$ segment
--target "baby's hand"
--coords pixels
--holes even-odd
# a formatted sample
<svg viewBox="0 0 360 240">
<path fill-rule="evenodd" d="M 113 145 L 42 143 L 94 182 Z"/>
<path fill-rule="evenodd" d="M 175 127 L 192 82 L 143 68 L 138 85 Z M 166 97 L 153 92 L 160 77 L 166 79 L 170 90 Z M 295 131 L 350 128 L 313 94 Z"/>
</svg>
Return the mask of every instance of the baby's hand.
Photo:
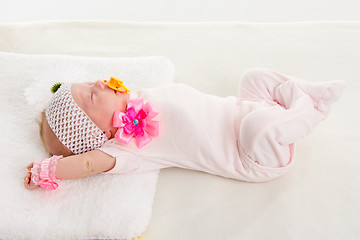
<svg viewBox="0 0 360 240">
<path fill-rule="evenodd" d="M 24 179 L 24 185 L 26 189 L 31 190 L 37 189 L 39 186 L 34 184 L 32 180 L 31 179 L 31 173 L 30 171 L 33 166 L 33 163 L 32 163 L 28 165 L 27 168 L 29 172 L 26 175 Z"/>
</svg>

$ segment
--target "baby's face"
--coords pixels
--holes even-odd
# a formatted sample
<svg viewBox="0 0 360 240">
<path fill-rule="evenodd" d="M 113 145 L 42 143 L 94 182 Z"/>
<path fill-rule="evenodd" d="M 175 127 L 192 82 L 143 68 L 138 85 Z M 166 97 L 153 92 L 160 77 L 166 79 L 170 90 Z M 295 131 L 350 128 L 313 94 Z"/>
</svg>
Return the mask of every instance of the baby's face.
<svg viewBox="0 0 360 240">
<path fill-rule="evenodd" d="M 77 83 L 72 84 L 71 91 L 72 96 L 75 101 L 78 105 L 91 119 L 102 131 L 104 131 L 108 138 L 112 138 L 115 134 L 117 129 L 112 126 L 112 119 L 114 111 L 120 111 L 124 112 L 126 110 L 128 97 L 130 96 L 126 93 L 122 93 L 108 88 L 105 82 L 99 80 L 92 83 L 91 82 Z"/>
</svg>

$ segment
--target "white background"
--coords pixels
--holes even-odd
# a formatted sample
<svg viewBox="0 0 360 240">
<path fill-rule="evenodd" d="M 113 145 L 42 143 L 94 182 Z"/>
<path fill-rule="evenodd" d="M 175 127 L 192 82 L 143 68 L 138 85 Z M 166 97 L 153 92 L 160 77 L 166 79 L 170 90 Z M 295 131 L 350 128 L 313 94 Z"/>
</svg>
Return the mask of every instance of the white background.
<svg viewBox="0 0 360 240">
<path fill-rule="evenodd" d="M 296 1 L 288 0 L 250 0 L 246 1 L 240 0 L 183 0 L 179 1 L 165 0 L 48 0 L 0 0 L 0 23 L 28 21 L 51 20 L 115 20 L 138 21 L 233 21 L 260 22 L 282 22 L 317 21 L 343 21 L 360 20 L 360 0 L 300 0 Z"/>
</svg>

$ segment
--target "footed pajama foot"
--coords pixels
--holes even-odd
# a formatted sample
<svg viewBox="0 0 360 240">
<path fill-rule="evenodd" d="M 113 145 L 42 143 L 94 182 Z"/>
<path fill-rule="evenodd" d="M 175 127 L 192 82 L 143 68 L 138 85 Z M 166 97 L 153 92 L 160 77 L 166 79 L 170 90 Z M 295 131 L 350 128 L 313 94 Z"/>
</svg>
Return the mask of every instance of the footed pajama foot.
<svg viewBox="0 0 360 240">
<path fill-rule="evenodd" d="M 328 81 L 330 82 L 317 83 L 309 82 L 305 83 L 300 83 L 301 87 L 311 98 L 313 100 L 314 106 L 317 110 L 324 114 L 325 119 L 329 113 L 331 109 L 331 105 L 339 100 L 343 93 L 345 88 L 345 82 L 341 81 Z"/>
</svg>

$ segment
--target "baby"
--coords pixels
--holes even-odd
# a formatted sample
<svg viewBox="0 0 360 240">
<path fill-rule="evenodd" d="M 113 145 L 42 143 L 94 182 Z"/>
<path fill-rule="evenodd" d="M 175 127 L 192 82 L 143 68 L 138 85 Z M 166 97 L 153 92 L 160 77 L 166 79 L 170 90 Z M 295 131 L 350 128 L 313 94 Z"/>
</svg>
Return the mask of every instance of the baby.
<svg viewBox="0 0 360 240">
<path fill-rule="evenodd" d="M 28 167 L 28 172 L 23 182 L 27 189 L 34 189 L 40 186 L 46 189 L 56 189 L 60 180 L 81 178 L 100 173 L 109 174 L 128 174 L 141 173 L 169 167 L 177 167 L 205 172 L 223 177 L 252 182 L 261 182 L 271 180 L 281 176 L 294 164 L 294 144 L 298 139 L 307 135 L 317 124 L 328 116 L 332 104 L 339 99 L 346 85 L 340 81 L 317 83 L 310 82 L 288 76 L 267 69 L 255 69 L 247 72 L 242 76 L 237 97 L 232 96 L 224 98 L 202 93 L 184 84 L 173 84 L 156 88 L 138 90 L 130 93 L 126 90 L 120 91 L 103 81 L 68 84 L 63 84 L 54 95 L 42 116 L 41 135 L 46 149 L 53 157 L 31 163 Z"/>
</svg>

